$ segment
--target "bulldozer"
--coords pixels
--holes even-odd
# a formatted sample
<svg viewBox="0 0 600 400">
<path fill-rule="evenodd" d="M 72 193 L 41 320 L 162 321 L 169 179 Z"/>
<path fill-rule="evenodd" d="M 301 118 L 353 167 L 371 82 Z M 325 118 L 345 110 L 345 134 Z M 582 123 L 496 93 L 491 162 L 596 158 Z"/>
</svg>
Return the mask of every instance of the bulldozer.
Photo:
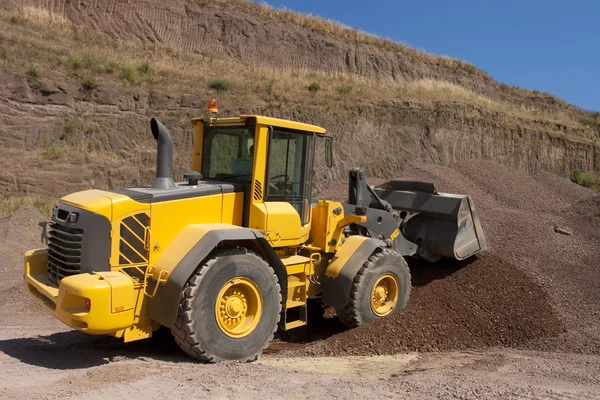
<svg viewBox="0 0 600 400">
<path fill-rule="evenodd" d="M 158 329 L 169 329 L 182 352 L 202 362 L 253 361 L 259 357 L 278 331 L 287 331 L 307 325 L 311 304 L 335 308 L 338 317 L 349 329 L 387 317 L 402 310 L 410 299 L 411 278 L 406 259 L 413 256 L 433 263 L 445 259 L 467 259 L 486 249 L 486 240 L 470 196 L 439 193 L 431 182 L 396 180 L 380 187 L 369 186 L 363 168 L 350 169 L 347 202 L 313 199 L 315 149 L 320 146 L 328 169 L 333 167 L 333 140 L 321 126 L 257 115 L 218 117 L 215 100 L 210 100 L 208 116 L 191 119 L 194 138 L 191 170 L 175 183 L 173 176 L 173 140 L 167 128 L 153 117 L 149 126 L 157 145 L 156 176 L 151 184 L 115 190 L 92 189 L 69 194 L 59 199 L 44 227 L 45 246 L 24 253 L 24 284 L 29 295 L 69 328 L 94 335 L 110 335 L 128 342 L 150 338 Z"/>
</svg>

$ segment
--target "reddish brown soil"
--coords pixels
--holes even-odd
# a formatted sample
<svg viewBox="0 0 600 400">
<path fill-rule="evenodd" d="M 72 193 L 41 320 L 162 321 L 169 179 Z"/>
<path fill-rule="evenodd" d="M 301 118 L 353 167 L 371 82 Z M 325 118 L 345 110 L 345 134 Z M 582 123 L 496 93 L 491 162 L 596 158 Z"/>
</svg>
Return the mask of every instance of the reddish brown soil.
<svg viewBox="0 0 600 400">
<path fill-rule="evenodd" d="M 413 284 L 412 298 L 404 311 L 395 315 L 355 329 L 342 332 L 303 350 L 308 355 L 356 355 L 391 354 L 412 350 L 429 351 L 475 348 L 499 345 L 518 346 L 532 339 L 556 335 L 562 331 L 562 325 L 550 306 L 548 298 L 541 288 L 530 280 L 516 267 L 492 254 L 487 254 L 469 263 L 449 263 L 432 266 L 421 264 L 412 266 Z"/>
<path fill-rule="evenodd" d="M 489 244 L 489 251 L 469 262 L 441 261 L 435 264 L 411 261 L 413 288 L 409 305 L 400 313 L 378 322 L 347 331 L 342 328 L 330 311 L 305 332 L 292 335 L 288 340 L 304 340 L 312 343 L 304 348 L 289 350 L 295 354 L 318 355 L 355 355 L 390 354 L 411 350 L 424 351 L 488 347 L 498 345 L 522 348 L 538 348 L 600 354 L 600 274 L 597 267 L 600 254 L 600 198 L 597 194 L 551 174 L 542 173 L 532 176 L 498 164 L 482 161 L 462 162 L 452 167 L 427 166 L 407 171 L 404 177 L 433 181 L 439 191 L 472 195 Z M 320 196 L 345 200 L 347 186 L 340 184 L 329 188 Z M 572 236 L 555 233 L 555 226 L 572 231 Z M 371 179 L 371 184 L 378 185 L 384 181 Z"/>
</svg>

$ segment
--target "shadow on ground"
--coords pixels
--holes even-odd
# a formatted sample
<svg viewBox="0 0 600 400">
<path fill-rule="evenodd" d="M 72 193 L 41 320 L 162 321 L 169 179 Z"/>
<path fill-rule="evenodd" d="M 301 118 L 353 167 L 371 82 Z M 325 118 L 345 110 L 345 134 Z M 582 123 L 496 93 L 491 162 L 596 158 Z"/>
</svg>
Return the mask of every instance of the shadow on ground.
<svg viewBox="0 0 600 400">
<path fill-rule="evenodd" d="M 187 362 L 191 361 L 179 349 L 171 337 L 161 332 L 152 338 L 124 344 L 123 340 L 107 336 L 93 336 L 77 331 L 68 331 L 41 336 L 0 340 L 0 351 L 27 364 L 54 369 L 77 369 L 93 367 L 124 359 L 148 358 L 174 362 Z"/>
<path fill-rule="evenodd" d="M 476 261 L 479 258 L 476 256 L 462 261 L 450 259 L 443 259 L 433 263 L 428 262 L 421 259 L 416 259 L 408 258 L 407 260 L 410 270 L 412 287 L 422 287 L 436 280 L 445 279 Z"/>
</svg>

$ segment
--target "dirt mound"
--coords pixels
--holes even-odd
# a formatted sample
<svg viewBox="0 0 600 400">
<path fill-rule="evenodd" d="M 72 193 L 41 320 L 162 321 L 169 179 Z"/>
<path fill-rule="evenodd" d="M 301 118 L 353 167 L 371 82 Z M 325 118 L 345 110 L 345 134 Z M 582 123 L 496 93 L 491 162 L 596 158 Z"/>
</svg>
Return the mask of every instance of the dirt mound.
<svg viewBox="0 0 600 400">
<path fill-rule="evenodd" d="M 408 351 L 429 351 L 476 348 L 500 345 L 518 347 L 530 340 L 559 334 L 562 330 L 562 325 L 553 311 L 548 298 L 541 287 L 535 283 L 516 267 L 492 254 L 487 254 L 468 264 L 461 263 L 431 266 L 414 264 L 411 269 L 413 276 L 413 290 L 409 304 L 405 310 L 386 319 L 337 334 L 324 341 L 298 351 L 304 354 L 318 356 L 391 354 Z"/>
<path fill-rule="evenodd" d="M 468 161 L 445 167 L 428 165 L 406 171 L 402 177 L 434 182 L 438 191 L 472 195 L 489 245 L 489 250 L 471 263 L 464 265 L 446 261 L 432 264 L 410 262 L 414 288 L 409 304 L 404 311 L 388 319 L 340 333 L 339 325 L 332 331 L 333 335 L 295 352 L 314 355 L 369 354 L 389 354 L 400 351 L 461 349 L 499 345 L 600 353 L 600 275 L 597 270 L 600 253 L 600 198 L 595 193 L 549 173 L 530 174 L 487 161 Z M 339 200 L 346 199 L 346 184 L 328 187 L 323 194 Z M 380 185 L 382 180 L 370 180 L 371 184 Z M 324 326 L 331 326 L 331 321 L 323 320 Z"/>
</svg>

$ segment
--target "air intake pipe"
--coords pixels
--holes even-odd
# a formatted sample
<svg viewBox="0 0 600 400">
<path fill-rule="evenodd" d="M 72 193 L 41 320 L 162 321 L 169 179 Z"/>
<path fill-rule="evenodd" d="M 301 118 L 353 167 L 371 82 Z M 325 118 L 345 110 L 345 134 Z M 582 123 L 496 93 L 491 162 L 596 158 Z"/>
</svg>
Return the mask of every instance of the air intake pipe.
<svg viewBox="0 0 600 400">
<path fill-rule="evenodd" d="M 172 165 L 173 155 L 173 142 L 172 137 L 168 130 L 161 122 L 154 118 L 151 118 L 151 130 L 154 137 L 157 142 L 157 152 L 156 175 L 151 187 L 154 189 L 174 189 L 176 186 L 172 178 L 173 169 Z"/>
</svg>

